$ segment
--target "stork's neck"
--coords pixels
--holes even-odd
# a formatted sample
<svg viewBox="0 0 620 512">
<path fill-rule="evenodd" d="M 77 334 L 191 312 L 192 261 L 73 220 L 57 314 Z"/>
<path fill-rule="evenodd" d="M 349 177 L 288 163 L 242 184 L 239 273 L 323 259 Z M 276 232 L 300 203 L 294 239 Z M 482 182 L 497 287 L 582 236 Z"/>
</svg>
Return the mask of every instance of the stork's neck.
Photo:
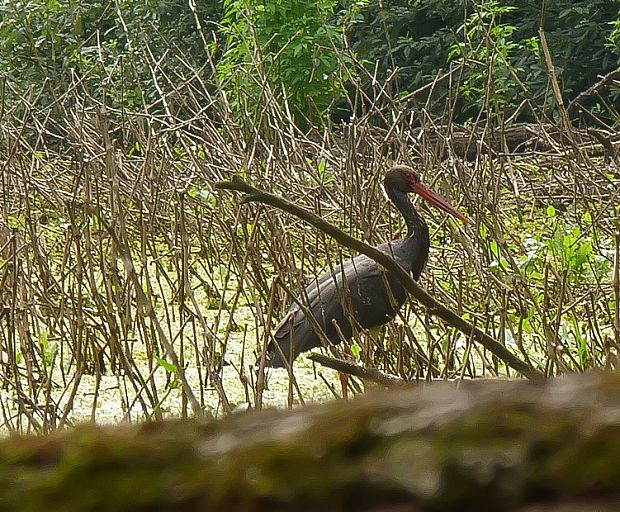
<svg viewBox="0 0 620 512">
<path fill-rule="evenodd" d="M 395 190 L 387 190 L 387 195 L 395 205 L 402 215 L 405 221 L 407 228 L 407 237 L 404 241 L 404 246 L 406 246 L 405 258 L 409 267 L 410 272 L 415 280 L 419 279 L 427 261 L 430 245 L 430 240 L 428 226 L 412 204 L 406 193 Z"/>
<path fill-rule="evenodd" d="M 426 223 L 417 211 L 408 197 L 407 193 L 396 190 L 387 190 L 387 195 L 394 204 L 404 218 L 407 229 L 407 238 L 416 237 L 428 239 L 429 237 L 428 227 Z"/>
</svg>

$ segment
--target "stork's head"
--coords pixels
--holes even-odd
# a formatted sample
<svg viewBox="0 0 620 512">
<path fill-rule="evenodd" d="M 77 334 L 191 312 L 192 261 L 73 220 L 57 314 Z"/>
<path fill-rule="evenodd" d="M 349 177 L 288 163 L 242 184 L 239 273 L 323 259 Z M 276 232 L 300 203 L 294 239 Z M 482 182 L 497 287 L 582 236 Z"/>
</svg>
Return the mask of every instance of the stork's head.
<svg viewBox="0 0 620 512">
<path fill-rule="evenodd" d="M 442 210 L 459 219 L 466 224 L 472 222 L 457 210 L 450 203 L 427 187 L 421 180 L 417 172 L 410 167 L 403 165 L 395 165 L 387 171 L 384 180 L 384 187 L 389 197 L 391 192 L 416 193 L 430 204 Z"/>
</svg>

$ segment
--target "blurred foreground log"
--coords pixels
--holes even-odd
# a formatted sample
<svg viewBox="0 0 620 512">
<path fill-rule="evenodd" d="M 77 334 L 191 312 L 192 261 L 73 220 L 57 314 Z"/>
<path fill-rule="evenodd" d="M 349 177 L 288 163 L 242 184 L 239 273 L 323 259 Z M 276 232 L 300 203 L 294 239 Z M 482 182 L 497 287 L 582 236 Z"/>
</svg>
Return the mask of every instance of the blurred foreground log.
<svg viewBox="0 0 620 512">
<path fill-rule="evenodd" d="M 384 391 L 347 402 L 335 402 L 288 411 L 272 410 L 230 416 L 219 422 L 169 422 L 100 428 L 85 425 L 71 432 L 44 437 L 11 437 L 0 442 L 0 510 L 57 511 L 211 510 L 216 511 L 500 511 L 615 511 L 620 501 L 620 374 L 592 374 L 562 378 L 546 384 L 528 382 L 480 381 L 450 385 L 417 386 Z"/>
</svg>

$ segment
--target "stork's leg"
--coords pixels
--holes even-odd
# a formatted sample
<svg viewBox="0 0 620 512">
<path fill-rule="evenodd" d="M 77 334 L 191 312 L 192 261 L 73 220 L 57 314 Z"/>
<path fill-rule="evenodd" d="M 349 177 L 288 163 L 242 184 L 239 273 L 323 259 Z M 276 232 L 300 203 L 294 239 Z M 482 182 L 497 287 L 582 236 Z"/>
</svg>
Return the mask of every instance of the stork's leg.
<svg viewBox="0 0 620 512">
<path fill-rule="evenodd" d="M 339 376 L 341 384 L 342 396 L 343 399 L 346 400 L 348 399 L 349 375 L 348 374 L 339 372 Z M 343 354 L 345 359 L 350 361 L 354 361 L 349 345 L 346 342 L 344 345 Z"/>
<path fill-rule="evenodd" d="M 349 399 L 348 398 L 348 388 L 349 378 L 348 374 L 339 372 L 338 371 L 340 380 L 342 393 L 342 398 L 345 400 Z"/>
</svg>

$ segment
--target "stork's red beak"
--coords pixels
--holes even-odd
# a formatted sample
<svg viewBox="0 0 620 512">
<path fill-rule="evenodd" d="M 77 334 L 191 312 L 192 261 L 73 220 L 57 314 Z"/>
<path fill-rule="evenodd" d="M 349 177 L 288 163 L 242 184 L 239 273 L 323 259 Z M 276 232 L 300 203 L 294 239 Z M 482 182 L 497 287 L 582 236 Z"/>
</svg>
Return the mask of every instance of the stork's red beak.
<svg viewBox="0 0 620 512">
<path fill-rule="evenodd" d="M 418 182 L 412 186 L 412 190 L 424 199 L 434 206 L 442 210 L 459 219 L 466 224 L 471 223 L 471 220 L 465 216 L 444 199 L 429 188 L 425 184 Z"/>
</svg>

